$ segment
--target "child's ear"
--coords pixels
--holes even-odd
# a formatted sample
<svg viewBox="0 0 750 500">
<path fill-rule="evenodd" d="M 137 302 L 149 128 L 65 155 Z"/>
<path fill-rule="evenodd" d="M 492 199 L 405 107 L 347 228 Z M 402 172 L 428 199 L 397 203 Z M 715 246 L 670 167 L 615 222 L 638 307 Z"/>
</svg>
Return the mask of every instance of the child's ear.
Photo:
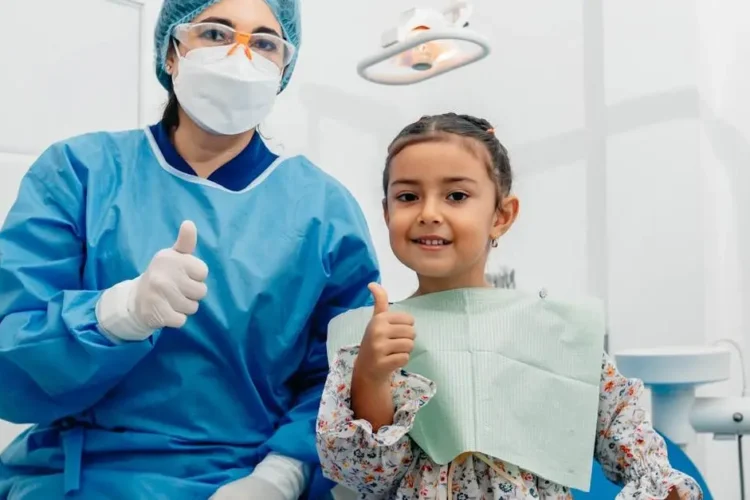
<svg viewBox="0 0 750 500">
<path fill-rule="evenodd" d="M 497 208 L 493 222 L 491 237 L 492 239 L 496 239 L 504 235 L 511 227 L 517 218 L 519 211 L 519 199 L 514 195 L 507 195 L 501 202 Z"/>
<path fill-rule="evenodd" d="M 382 201 L 383 212 L 384 220 L 387 226 L 389 223 L 389 219 L 390 219 L 388 211 L 387 200 L 385 197 Z"/>
</svg>

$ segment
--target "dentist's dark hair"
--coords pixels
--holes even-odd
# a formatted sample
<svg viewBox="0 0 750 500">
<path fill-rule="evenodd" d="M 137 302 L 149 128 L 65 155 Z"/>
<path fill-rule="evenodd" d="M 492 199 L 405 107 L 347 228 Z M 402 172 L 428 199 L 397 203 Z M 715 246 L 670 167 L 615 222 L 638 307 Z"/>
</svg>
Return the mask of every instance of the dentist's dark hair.
<svg viewBox="0 0 750 500">
<path fill-rule="evenodd" d="M 179 102 L 173 89 L 169 91 L 168 99 L 162 115 L 162 122 L 168 131 L 179 126 Z"/>
<path fill-rule="evenodd" d="M 394 157 L 408 146 L 425 142 L 449 140 L 456 138 L 467 139 L 466 144 L 472 152 L 482 155 L 482 159 L 486 161 L 489 174 L 496 184 L 498 204 L 511 190 L 513 177 L 508 152 L 495 135 L 493 126 L 486 120 L 469 115 L 461 115 L 454 113 L 424 116 L 417 121 L 405 127 L 390 144 L 382 180 L 383 193 L 386 198 L 390 179 L 390 165 Z"/>
<path fill-rule="evenodd" d="M 162 114 L 162 122 L 166 130 L 170 131 L 179 125 L 179 102 L 173 87 L 170 87 L 168 91 L 168 99 Z M 175 57 L 175 49 L 173 43 L 181 44 L 176 38 L 170 38 L 170 43 L 168 51 L 168 57 Z"/>
</svg>

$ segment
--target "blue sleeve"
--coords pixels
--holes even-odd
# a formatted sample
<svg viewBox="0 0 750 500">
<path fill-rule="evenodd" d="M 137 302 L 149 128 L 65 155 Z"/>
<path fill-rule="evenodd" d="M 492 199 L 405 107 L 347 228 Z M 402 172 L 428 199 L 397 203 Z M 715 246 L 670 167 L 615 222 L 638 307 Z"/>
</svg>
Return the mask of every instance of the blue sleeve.
<svg viewBox="0 0 750 500">
<path fill-rule="evenodd" d="M 308 488 L 308 498 L 322 498 L 325 491 L 330 491 L 335 484 L 322 477 L 316 445 L 316 421 L 329 366 L 327 358 L 326 344 L 328 324 L 332 318 L 348 310 L 370 305 L 372 301 L 367 285 L 373 282 L 380 282 L 380 273 L 376 255 L 367 224 L 359 206 L 350 193 L 340 186 L 340 191 L 329 208 L 328 213 L 324 253 L 329 276 L 327 284 L 314 312 L 307 355 L 295 379 L 299 391 L 296 403 L 267 444 L 271 451 L 314 465 L 315 471 Z"/>
<path fill-rule="evenodd" d="M 149 341 L 115 346 L 99 331 L 95 314 L 95 306 L 101 294 L 99 290 L 83 290 L 81 277 L 85 263 L 85 190 L 87 173 L 64 145 L 55 145 L 44 152 L 23 179 L 17 198 L 6 219 L 0 234 L 0 380 L 4 380 L 0 408 L 0 419 L 18 423 L 45 423 L 86 410 L 104 396 L 152 347 Z"/>
</svg>

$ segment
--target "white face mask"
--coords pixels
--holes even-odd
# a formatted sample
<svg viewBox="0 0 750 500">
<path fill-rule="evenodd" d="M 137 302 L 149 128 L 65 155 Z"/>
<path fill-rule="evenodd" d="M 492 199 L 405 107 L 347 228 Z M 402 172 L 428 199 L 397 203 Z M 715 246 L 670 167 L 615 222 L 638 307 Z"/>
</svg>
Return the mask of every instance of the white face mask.
<svg viewBox="0 0 750 500">
<path fill-rule="evenodd" d="M 246 132 L 258 126 L 271 111 L 280 87 L 282 73 L 276 64 L 254 53 L 251 61 L 239 46 L 231 55 L 227 55 L 231 47 L 220 47 L 200 48 L 189 51 L 185 57 L 181 55 L 177 75 L 173 79 L 174 91 L 181 106 L 187 115 L 199 126 L 208 132 L 220 135 L 233 135 Z"/>
</svg>

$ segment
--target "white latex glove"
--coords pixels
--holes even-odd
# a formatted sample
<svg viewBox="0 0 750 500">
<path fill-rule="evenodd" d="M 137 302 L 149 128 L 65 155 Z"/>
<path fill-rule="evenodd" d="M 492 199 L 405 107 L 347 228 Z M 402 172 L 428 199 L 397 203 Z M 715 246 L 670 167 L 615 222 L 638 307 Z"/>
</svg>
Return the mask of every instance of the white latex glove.
<svg viewBox="0 0 750 500">
<path fill-rule="evenodd" d="M 250 475 L 238 480 L 227 484 L 219 488 L 208 500 L 296 500 L 296 497 L 290 498 L 286 495 L 278 488 L 269 482 L 256 476 Z"/>
<path fill-rule="evenodd" d="M 125 281 L 105 291 L 97 305 L 96 312 L 100 327 L 113 341 L 139 341 L 148 338 L 157 330 L 164 327 L 180 328 L 185 324 L 188 316 L 196 313 L 201 299 L 207 294 L 207 287 L 205 283 L 208 273 L 208 268 L 204 262 L 193 255 L 197 244 L 197 229 L 192 221 L 184 221 L 181 226 L 174 247 L 161 250 L 154 256 L 145 272 L 134 280 Z"/>
<path fill-rule="evenodd" d="M 209 500 L 249 500 L 253 499 L 284 500 L 297 500 L 305 491 L 311 472 L 310 465 L 295 459 L 272 452 L 261 461 L 250 475 L 222 486 Z"/>
</svg>

